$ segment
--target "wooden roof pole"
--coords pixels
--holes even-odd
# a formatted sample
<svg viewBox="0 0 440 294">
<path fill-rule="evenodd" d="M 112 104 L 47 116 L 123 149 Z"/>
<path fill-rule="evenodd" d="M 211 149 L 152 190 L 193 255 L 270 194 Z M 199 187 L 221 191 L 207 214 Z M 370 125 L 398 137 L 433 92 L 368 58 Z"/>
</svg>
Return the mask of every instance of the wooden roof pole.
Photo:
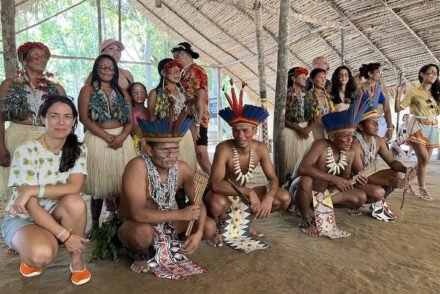
<svg viewBox="0 0 440 294">
<path fill-rule="evenodd" d="M 16 53 L 15 30 L 15 0 L 2 0 L 1 19 L 2 28 L 3 50 L 3 56 L 5 75 L 6 78 L 11 78 L 15 76 L 16 70 L 17 60 Z"/>
<path fill-rule="evenodd" d="M 281 0 L 280 3 L 279 26 L 279 31 L 278 42 L 279 46 L 277 68 L 276 90 L 275 97 L 274 122 L 273 134 L 274 144 L 274 164 L 280 183 L 282 183 L 286 180 L 285 147 L 285 136 L 284 132 L 285 118 L 285 112 L 287 89 L 287 80 L 288 46 L 287 42 L 289 29 L 290 0 Z"/>
<path fill-rule="evenodd" d="M 256 33 L 256 37 L 258 60 L 258 74 L 260 98 L 261 103 L 262 107 L 267 108 L 267 103 L 266 80 L 265 63 L 264 44 L 263 33 L 264 35 L 262 20 L 262 10 L 263 0 L 258 0 L 255 4 L 255 15 Z M 268 128 L 268 123 L 266 118 L 261 126 L 262 141 L 269 147 Z"/>
</svg>

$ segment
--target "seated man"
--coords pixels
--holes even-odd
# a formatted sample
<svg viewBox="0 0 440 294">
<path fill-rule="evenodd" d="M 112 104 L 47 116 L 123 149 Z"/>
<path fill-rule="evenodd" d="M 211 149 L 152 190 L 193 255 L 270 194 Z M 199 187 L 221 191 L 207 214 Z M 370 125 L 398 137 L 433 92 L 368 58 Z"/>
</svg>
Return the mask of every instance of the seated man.
<svg viewBox="0 0 440 294">
<path fill-rule="evenodd" d="M 267 146 L 262 142 L 253 139 L 257 132 L 258 125 L 269 116 L 268 111 L 260 107 L 249 105 L 242 105 L 242 100 L 238 101 L 232 86 L 232 99 L 226 94 L 230 107 L 222 110 L 218 113 L 232 128 L 233 139 L 222 142 L 217 145 L 213 161 L 210 180 L 210 186 L 211 190 L 206 197 L 207 201 L 208 214 L 218 222 L 222 220 L 224 215 L 229 209 L 232 203 L 235 207 L 237 195 L 249 200 L 251 219 L 261 219 L 266 217 L 272 212 L 280 209 L 285 210 L 289 207 L 291 199 L 287 191 L 279 187 L 278 179 L 271 161 Z M 267 185 L 251 188 L 246 186 L 252 178 L 254 169 L 260 164 L 268 181 Z M 221 244 L 221 235 L 225 233 L 220 230 L 211 245 L 215 246 Z M 258 235 L 254 228 L 250 229 L 246 220 L 246 227 L 242 229 L 251 235 Z M 241 250 L 236 246 L 235 249 Z"/>
<path fill-rule="evenodd" d="M 378 116 L 377 110 L 373 107 L 375 106 L 371 104 L 364 114 L 359 124 L 352 144 L 352 148 L 356 154 L 353 164 L 353 173 L 359 173 L 376 160 L 378 154 L 388 165 L 390 169 L 381 170 L 373 174 L 368 177 L 368 183 L 361 188 L 366 194 L 367 198 L 367 202 L 371 203 L 370 209 L 373 217 L 379 220 L 388 221 L 396 219 L 396 217 L 387 206 L 385 199 L 395 188 L 405 188 L 409 182 L 402 174 L 409 172 L 411 168 L 408 168 L 399 161 L 394 159 L 387 147 L 384 139 L 377 135 L 379 127 L 377 118 Z M 412 171 L 410 176 L 414 176 Z"/>
<path fill-rule="evenodd" d="M 135 158 L 128 163 L 124 171 L 119 216 L 123 223 L 118 230 L 118 236 L 130 255 L 134 260 L 131 269 L 136 272 L 146 272 L 150 269 L 156 276 L 174 279 L 204 272 L 204 270 L 187 259 L 183 254 L 190 254 L 195 252 L 202 238 L 212 238 L 215 232 L 215 223 L 206 217 L 206 211 L 204 205 L 194 204 L 194 171 L 183 161 L 177 159 L 179 152 L 179 142 L 191 125 L 191 120 L 187 119 L 181 125 L 169 126 L 169 120 L 147 121 L 138 119 L 139 125 L 151 147 L 151 154 L 143 154 Z M 182 209 L 176 209 L 175 193 L 182 185 L 192 204 Z M 176 235 L 185 231 L 189 222 L 196 221 L 191 235 L 181 245 Z M 155 258 L 149 254 L 153 245 L 156 252 Z M 164 134 L 163 130 L 167 130 L 168 134 Z M 173 135 L 172 131 L 177 130 Z"/>
<path fill-rule="evenodd" d="M 322 123 L 328 135 L 328 139 L 316 140 L 302 159 L 293 175 L 293 182 L 289 191 L 293 198 L 300 217 L 299 226 L 303 232 L 311 236 L 324 235 L 333 238 L 350 236 L 348 232 L 338 229 L 334 223 L 334 215 L 333 204 L 343 207 L 360 207 L 366 200 L 365 192 L 354 186 L 355 181 L 350 181 L 351 168 L 356 153 L 350 149 L 353 138 L 353 133 L 365 107 L 356 108 L 355 104 L 345 111 L 330 113 L 322 117 Z M 329 219 L 333 221 L 331 232 L 322 230 L 322 219 L 313 219 L 310 215 L 310 206 L 313 199 L 316 218 L 317 209 L 325 205 L 325 212 L 332 214 Z M 366 183 L 366 177 L 358 176 L 357 181 L 360 186 Z M 340 190 L 330 194 L 330 189 Z"/>
</svg>

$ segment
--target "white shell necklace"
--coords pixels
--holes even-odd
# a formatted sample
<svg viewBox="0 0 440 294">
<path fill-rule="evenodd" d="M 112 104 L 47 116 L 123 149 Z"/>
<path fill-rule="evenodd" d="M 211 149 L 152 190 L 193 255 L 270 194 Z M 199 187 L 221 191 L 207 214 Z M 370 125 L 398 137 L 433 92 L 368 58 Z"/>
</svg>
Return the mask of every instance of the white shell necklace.
<svg viewBox="0 0 440 294">
<path fill-rule="evenodd" d="M 240 165 L 239 155 L 236 147 L 235 144 L 232 148 L 233 156 L 233 161 L 235 174 L 237 175 L 236 180 L 236 182 L 240 182 L 240 185 L 244 185 L 242 184 L 247 183 L 252 179 L 252 174 L 255 167 L 253 162 L 254 158 L 254 150 L 252 146 L 250 147 L 249 156 L 249 163 L 248 170 L 246 174 L 243 174 Z"/>
<path fill-rule="evenodd" d="M 346 160 L 347 159 L 344 151 L 340 151 L 339 154 L 339 159 L 337 163 L 335 161 L 334 155 L 331 146 L 327 146 L 327 150 L 326 167 L 329 168 L 328 173 L 330 173 L 334 175 L 340 174 L 340 172 L 345 170 L 345 168 L 348 164 Z"/>
</svg>

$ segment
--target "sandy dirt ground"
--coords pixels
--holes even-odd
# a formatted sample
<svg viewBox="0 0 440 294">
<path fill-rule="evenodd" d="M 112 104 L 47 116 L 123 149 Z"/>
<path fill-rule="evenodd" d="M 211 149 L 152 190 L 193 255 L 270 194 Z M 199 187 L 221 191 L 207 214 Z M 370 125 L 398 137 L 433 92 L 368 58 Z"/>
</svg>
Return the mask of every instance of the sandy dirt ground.
<svg viewBox="0 0 440 294">
<path fill-rule="evenodd" d="M 379 222 L 368 215 L 368 205 L 363 206 L 361 217 L 350 217 L 344 209 L 336 209 L 337 225 L 353 233 L 350 238 L 331 240 L 325 237 L 307 237 L 297 227 L 298 218 L 291 213 L 285 214 L 275 213 L 267 219 L 257 223 L 258 228 L 267 234 L 262 240 L 270 244 L 270 249 L 254 252 L 246 255 L 235 251 L 228 247 L 212 248 L 205 243 L 201 244 L 199 251 L 190 258 L 209 270 L 207 273 L 184 280 L 172 281 L 155 278 L 152 274 L 136 274 L 129 271 L 130 259 L 123 255 L 117 264 L 110 261 L 98 261 L 87 265 L 93 274 L 91 282 L 82 286 L 75 286 L 70 283 L 68 254 L 64 248 L 60 248 L 59 254 L 52 264 L 46 267 L 42 275 L 34 278 L 24 278 L 18 273 L 19 257 L 7 255 L 5 242 L 0 241 L 0 293 L 159 293 L 440 293 L 440 223 L 439 219 L 440 207 L 440 186 L 438 181 L 440 170 L 440 162 L 433 161 L 428 168 L 427 188 L 433 193 L 434 201 L 428 202 L 407 196 L 403 210 L 404 214 L 399 210 L 402 197 L 402 190 L 394 191 L 388 201 L 389 206 L 399 217 L 397 221 L 390 223 Z M 263 183 L 261 172 L 254 178 L 257 183 Z M 90 257 L 91 245 L 84 256 Z"/>
</svg>

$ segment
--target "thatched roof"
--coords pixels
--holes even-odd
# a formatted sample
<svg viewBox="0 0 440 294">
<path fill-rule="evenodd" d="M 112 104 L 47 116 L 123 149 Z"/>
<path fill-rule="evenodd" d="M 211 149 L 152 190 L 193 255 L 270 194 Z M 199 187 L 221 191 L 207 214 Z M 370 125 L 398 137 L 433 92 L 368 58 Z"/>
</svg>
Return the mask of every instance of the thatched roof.
<svg viewBox="0 0 440 294">
<path fill-rule="evenodd" d="M 384 82 L 389 85 L 396 85 L 400 71 L 407 81 L 417 80 L 417 72 L 422 65 L 429 63 L 439 64 L 440 54 L 440 0 L 368 0 L 364 1 L 352 0 L 291 0 L 289 47 L 289 66 L 297 65 L 310 67 L 314 56 L 328 55 L 332 69 L 340 65 L 343 53 L 346 65 L 356 73 L 362 63 L 379 62 L 384 65 Z M 161 30 L 179 40 L 190 42 L 205 61 L 213 66 L 220 67 L 223 73 L 247 81 L 251 90 L 250 95 L 256 97 L 259 90 L 258 85 L 257 48 L 255 33 L 255 20 L 254 0 L 226 0 L 222 1 L 210 0 L 127 0 L 134 6 Z M 278 29 L 279 0 L 265 0 L 263 4 L 263 20 L 268 98 L 273 101 L 275 93 L 278 41 L 277 43 Z M 341 50 L 341 28 L 344 32 L 344 51 Z M 31 0 L 16 0 L 17 3 L 24 2 L 34 2 Z M 155 7 L 161 1 L 161 7 Z"/>
</svg>

